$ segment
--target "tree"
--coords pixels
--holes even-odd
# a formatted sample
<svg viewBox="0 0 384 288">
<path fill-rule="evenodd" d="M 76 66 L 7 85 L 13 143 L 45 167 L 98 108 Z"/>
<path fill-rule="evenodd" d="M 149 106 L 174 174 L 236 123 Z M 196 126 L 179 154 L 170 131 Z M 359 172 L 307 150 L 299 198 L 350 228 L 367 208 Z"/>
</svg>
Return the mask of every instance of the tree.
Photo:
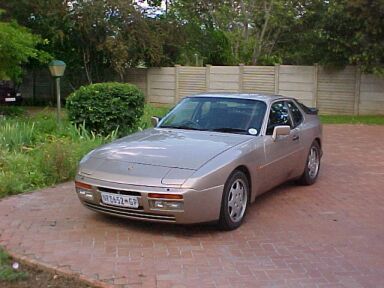
<svg viewBox="0 0 384 288">
<path fill-rule="evenodd" d="M 44 41 L 39 37 L 31 33 L 25 28 L 19 25 L 14 21 L 11 22 L 0 22 L 0 78 L 9 78 L 17 82 L 19 81 L 22 74 L 22 65 L 28 62 L 29 60 L 34 59 L 38 61 L 49 61 L 49 55 L 36 47 Z"/>
<path fill-rule="evenodd" d="M 380 0 L 354 0 L 350 1 L 340 0 L 330 7 L 329 16 L 330 23 L 326 28 L 327 34 L 330 45 L 329 54 L 339 56 L 344 62 L 341 64 L 359 64 L 364 72 L 372 72 L 376 74 L 384 75 L 384 1 Z"/>
<path fill-rule="evenodd" d="M 116 73 L 121 81 L 127 68 L 141 66 L 164 66 L 182 64 L 204 63 L 218 65 L 236 65 L 240 63 L 262 65 L 272 65 L 276 63 L 308 65 L 319 63 L 324 65 L 343 66 L 350 64 L 360 65 L 364 71 L 379 73 L 383 72 L 384 6 L 383 0 L 205 0 L 177 0 L 167 1 L 164 9 L 164 1 L 156 0 L 146 1 L 147 9 L 139 5 L 144 1 L 108 0 L 63 0 L 8 0 L 1 3 L 21 25 L 28 27 L 34 33 L 50 41 L 43 47 L 46 51 L 66 62 L 68 71 L 66 78 L 74 88 L 86 83 L 114 80 Z"/>
<path fill-rule="evenodd" d="M 125 69 L 139 65 L 154 66 L 173 65 L 178 53 L 178 45 L 174 45 L 174 39 L 178 38 L 180 34 L 175 31 L 176 27 L 170 23 L 162 20 L 162 16 L 148 17 L 145 12 L 135 2 L 123 0 L 79 0 L 75 1 L 37 0 L 33 1 L 23 0 L 9 0 L 5 4 L 9 11 L 13 11 L 12 16 L 41 36 L 50 40 L 46 48 L 51 54 L 67 63 L 67 69 L 66 78 L 74 89 L 84 84 L 104 81 L 115 80 L 114 73 L 123 81 Z M 162 3 L 151 3 L 156 6 Z"/>
<path fill-rule="evenodd" d="M 343 67 L 346 65 L 360 65 L 364 72 L 372 72 L 378 74 L 383 74 L 384 56 L 384 2 L 379 0 L 375 1 L 367 0 L 355 0 L 351 1 L 343 0 L 325 1 L 317 0 L 298 2 L 295 6 L 300 11 L 299 16 L 290 24 L 290 33 L 282 35 L 276 47 L 276 53 L 281 56 L 286 64 L 308 64 L 319 63 L 326 66 L 337 67 Z"/>
<path fill-rule="evenodd" d="M 192 39 L 192 49 L 198 50 L 203 57 L 209 59 L 210 48 L 203 45 L 198 45 L 199 42 L 207 41 L 205 35 L 211 35 L 215 30 L 214 35 L 222 35 L 219 42 L 224 43 L 221 50 L 222 56 L 214 58 L 224 60 L 221 64 L 233 64 L 238 63 L 255 64 L 259 64 L 268 56 L 273 54 L 276 45 L 281 35 L 289 29 L 289 24 L 296 17 L 294 7 L 292 1 L 272 0 L 228 0 L 222 1 L 214 0 L 206 1 L 176 0 L 172 2 L 171 13 L 187 31 L 192 29 L 193 33 L 188 33 Z M 224 36 L 227 41 L 222 41 Z M 228 55 L 229 51 L 230 57 L 223 55 Z"/>
</svg>

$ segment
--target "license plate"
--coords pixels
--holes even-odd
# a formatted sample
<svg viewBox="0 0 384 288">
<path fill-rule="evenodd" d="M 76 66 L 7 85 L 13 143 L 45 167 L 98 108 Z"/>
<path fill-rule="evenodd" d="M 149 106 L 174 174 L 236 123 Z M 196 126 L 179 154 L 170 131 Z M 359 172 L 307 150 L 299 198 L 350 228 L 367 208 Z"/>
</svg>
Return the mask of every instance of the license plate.
<svg viewBox="0 0 384 288">
<path fill-rule="evenodd" d="M 16 98 L 12 97 L 14 98 L 5 98 L 5 102 L 15 102 L 16 100 Z"/>
<path fill-rule="evenodd" d="M 120 195 L 109 193 L 103 192 L 101 193 L 102 201 L 105 205 L 106 204 L 123 207 L 136 208 L 140 207 L 139 206 L 138 197 L 134 196 Z"/>
</svg>

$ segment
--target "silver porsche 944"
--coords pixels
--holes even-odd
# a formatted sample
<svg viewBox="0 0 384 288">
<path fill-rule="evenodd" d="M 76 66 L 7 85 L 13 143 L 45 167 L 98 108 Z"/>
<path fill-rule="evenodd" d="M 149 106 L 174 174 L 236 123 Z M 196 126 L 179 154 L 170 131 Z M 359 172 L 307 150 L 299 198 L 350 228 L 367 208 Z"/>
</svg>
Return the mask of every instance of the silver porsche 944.
<svg viewBox="0 0 384 288">
<path fill-rule="evenodd" d="M 230 230 L 240 227 L 250 203 L 254 202 L 257 196 L 286 181 L 293 180 L 305 185 L 312 185 L 318 177 L 322 152 L 322 129 L 315 109 L 306 107 L 294 99 L 280 96 L 249 94 L 210 93 L 183 98 L 163 119 L 153 118 L 154 128 L 133 134 L 93 150 L 81 160 L 75 182 L 77 194 L 80 200 L 86 207 L 99 212 L 132 219 L 173 223 L 195 223 L 216 221 L 222 229 Z"/>
</svg>

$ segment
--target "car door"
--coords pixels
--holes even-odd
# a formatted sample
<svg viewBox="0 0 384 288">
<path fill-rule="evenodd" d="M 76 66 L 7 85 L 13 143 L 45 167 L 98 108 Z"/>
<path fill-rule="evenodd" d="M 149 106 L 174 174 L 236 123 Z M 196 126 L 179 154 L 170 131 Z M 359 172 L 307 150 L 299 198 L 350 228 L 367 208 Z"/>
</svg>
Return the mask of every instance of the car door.
<svg viewBox="0 0 384 288">
<path fill-rule="evenodd" d="M 297 146 L 295 150 L 295 154 L 294 156 L 296 163 L 293 168 L 294 168 L 293 176 L 300 176 L 303 172 L 303 168 L 307 157 L 305 152 L 302 134 L 304 133 L 303 128 L 303 124 L 304 118 L 302 113 L 295 102 L 291 100 L 287 100 L 286 103 L 290 114 L 291 120 L 291 128 L 296 136 L 297 140 Z"/>
<path fill-rule="evenodd" d="M 299 151 L 301 150 L 300 135 L 300 125 L 295 126 L 295 125 L 290 112 L 288 101 L 280 100 L 271 104 L 266 132 L 264 138 L 265 164 L 262 168 L 265 182 L 263 186 L 265 190 L 269 189 L 285 181 L 291 177 L 297 169 L 296 165 L 297 165 L 299 158 Z M 287 125 L 291 127 L 290 135 L 280 136 L 274 140 L 272 138 L 273 131 L 275 126 L 279 126 L 282 125 Z"/>
</svg>

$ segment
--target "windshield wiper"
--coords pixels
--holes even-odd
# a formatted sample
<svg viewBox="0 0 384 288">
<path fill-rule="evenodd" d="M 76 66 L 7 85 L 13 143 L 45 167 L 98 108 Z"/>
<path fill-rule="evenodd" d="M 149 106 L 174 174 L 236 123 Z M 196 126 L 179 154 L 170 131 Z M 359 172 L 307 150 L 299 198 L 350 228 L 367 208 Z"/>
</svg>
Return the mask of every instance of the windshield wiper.
<svg viewBox="0 0 384 288">
<path fill-rule="evenodd" d="M 193 130 L 203 130 L 205 129 L 201 129 L 188 126 L 182 126 L 184 125 L 177 126 L 167 125 L 165 126 L 159 126 L 159 128 L 167 128 L 178 129 Z"/>
<path fill-rule="evenodd" d="M 235 128 L 223 127 L 219 128 L 210 129 L 210 131 L 221 132 L 238 133 L 245 133 L 248 131 L 244 129 Z"/>
</svg>

